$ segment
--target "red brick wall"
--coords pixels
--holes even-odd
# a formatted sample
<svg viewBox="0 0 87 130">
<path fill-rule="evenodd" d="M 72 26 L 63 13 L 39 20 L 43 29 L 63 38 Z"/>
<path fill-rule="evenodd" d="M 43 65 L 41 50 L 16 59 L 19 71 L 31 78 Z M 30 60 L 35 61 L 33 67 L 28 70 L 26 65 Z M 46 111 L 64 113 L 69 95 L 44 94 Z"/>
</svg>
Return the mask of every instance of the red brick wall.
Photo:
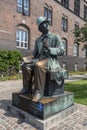
<svg viewBox="0 0 87 130">
<path fill-rule="evenodd" d="M 49 7 L 50 6 L 51 6 L 53 10 L 53 25 L 50 30 L 52 30 L 50 31 L 57 34 L 58 32 L 60 36 L 66 38 L 68 42 L 68 55 L 73 55 L 73 43 L 74 43 L 73 39 L 74 39 L 72 31 L 73 31 L 74 27 L 75 20 L 76 21 L 82 26 L 84 22 L 84 21 L 79 18 L 56 2 L 53 0 L 47 1 L 49 0 L 31 0 L 30 3 L 30 16 L 24 16 L 16 11 L 17 9 L 17 0 L 13 1 L 14 0 L 0 0 L 0 34 L 0 45 L 1 47 L 5 47 L 9 49 L 16 49 L 16 33 L 17 25 L 23 23 L 23 19 L 25 21 L 25 25 L 27 25 L 30 29 L 30 44 L 31 50 L 33 50 L 36 37 L 41 34 L 38 31 L 36 24 L 36 18 L 39 16 L 43 16 L 44 14 L 44 4 L 47 3 Z M 62 32 L 61 29 L 61 18 L 63 14 L 67 16 L 68 18 L 68 33 Z M 72 0 L 69 1 L 72 3 L 72 5 L 71 7 L 71 3 L 70 5 L 70 9 L 71 8 L 73 5 Z"/>
</svg>

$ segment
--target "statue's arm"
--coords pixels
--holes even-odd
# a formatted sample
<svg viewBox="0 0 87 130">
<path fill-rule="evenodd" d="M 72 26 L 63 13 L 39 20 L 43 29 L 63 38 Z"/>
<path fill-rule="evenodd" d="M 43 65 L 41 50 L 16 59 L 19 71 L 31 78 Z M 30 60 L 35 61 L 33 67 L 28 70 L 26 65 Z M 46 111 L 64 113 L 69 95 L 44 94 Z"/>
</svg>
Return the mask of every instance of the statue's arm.
<svg viewBox="0 0 87 130">
<path fill-rule="evenodd" d="M 54 47 L 50 47 L 49 50 L 51 55 L 56 55 L 57 56 L 64 55 L 64 47 L 62 43 L 61 39 L 59 35 L 56 35 L 55 38 L 55 43 Z"/>
</svg>

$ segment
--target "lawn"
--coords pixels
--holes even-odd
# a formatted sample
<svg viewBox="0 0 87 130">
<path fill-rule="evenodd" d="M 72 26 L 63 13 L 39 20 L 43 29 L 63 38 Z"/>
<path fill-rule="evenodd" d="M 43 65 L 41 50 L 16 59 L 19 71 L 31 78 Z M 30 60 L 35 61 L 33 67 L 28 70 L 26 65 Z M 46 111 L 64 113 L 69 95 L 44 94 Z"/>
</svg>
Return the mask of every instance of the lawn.
<svg viewBox="0 0 87 130">
<path fill-rule="evenodd" d="M 69 71 L 69 75 L 82 75 L 87 73 L 87 71 Z"/>
<path fill-rule="evenodd" d="M 14 75 L 8 76 L 3 76 L 1 77 L 0 75 L 0 81 L 13 80 L 23 79 L 22 78 L 22 74 L 18 74 L 20 73 Z"/>
<path fill-rule="evenodd" d="M 74 93 L 74 99 L 76 103 L 78 103 L 82 104 L 87 105 L 87 80 L 83 79 L 85 80 L 82 80 L 70 82 L 65 83 L 65 91 L 75 92 Z M 17 75 L 5 77 L 1 78 L 3 77 L 0 77 L 0 81 L 11 80 L 17 79 L 15 80 L 23 78 L 22 77 L 22 75 L 21 74 L 17 74 Z"/>
<path fill-rule="evenodd" d="M 65 83 L 65 91 L 75 92 L 74 93 L 74 99 L 76 103 L 78 103 L 82 104 L 87 105 L 87 80 L 78 80 L 80 81 L 76 81 Z"/>
</svg>

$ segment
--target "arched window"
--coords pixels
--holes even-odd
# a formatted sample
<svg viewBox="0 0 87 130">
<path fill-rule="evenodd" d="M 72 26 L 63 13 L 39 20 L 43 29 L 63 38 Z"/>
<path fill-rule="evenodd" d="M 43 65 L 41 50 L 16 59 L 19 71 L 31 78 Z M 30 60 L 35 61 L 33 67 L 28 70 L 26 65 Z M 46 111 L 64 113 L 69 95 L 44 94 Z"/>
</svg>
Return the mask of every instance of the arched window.
<svg viewBox="0 0 87 130">
<path fill-rule="evenodd" d="M 86 57 L 86 48 L 85 48 L 81 51 L 83 51 L 83 57 L 87 58 Z"/>
<path fill-rule="evenodd" d="M 16 47 L 19 48 L 28 49 L 29 47 L 29 28 L 28 30 L 27 26 L 23 25 L 19 25 L 16 32 Z"/>
<path fill-rule="evenodd" d="M 67 69 L 67 64 L 68 63 L 64 62 L 62 64 L 63 69 Z"/>
<path fill-rule="evenodd" d="M 84 70 L 87 70 L 87 63 L 84 63 Z"/>
<path fill-rule="evenodd" d="M 74 46 L 74 56 L 79 56 L 79 44 L 75 43 Z"/>
<path fill-rule="evenodd" d="M 75 71 L 79 70 L 78 69 L 78 63 L 75 63 L 74 68 Z"/>
<path fill-rule="evenodd" d="M 64 48 L 64 55 L 67 55 L 67 40 L 63 38 L 62 41 Z"/>
<path fill-rule="evenodd" d="M 85 43 L 82 50 L 83 52 L 83 57 L 87 58 L 87 45 Z"/>
</svg>

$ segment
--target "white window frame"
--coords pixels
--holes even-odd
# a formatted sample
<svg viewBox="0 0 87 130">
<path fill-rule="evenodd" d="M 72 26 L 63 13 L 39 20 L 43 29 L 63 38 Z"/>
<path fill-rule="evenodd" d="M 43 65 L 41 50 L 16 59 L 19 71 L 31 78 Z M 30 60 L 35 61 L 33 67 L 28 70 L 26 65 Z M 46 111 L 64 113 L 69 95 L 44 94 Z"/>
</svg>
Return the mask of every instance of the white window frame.
<svg viewBox="0 0 87 130">
<path fill-rule="evenodd" d="M 67 32 L 68 30 L 68 19 L 64 17 L 62 17 L 62 31 Z"/>
<path fill-rule="evenodd" d="M 16 32 L 16 46 L 18 48 L 28 49 L 28 32 L 20 29 L 19 28 Z M 25 36 L 27 32 L 27 40 L 25 42 Z M 18 46 L 17 44 L 18 42 L 19 44 Z M 23 36 L 22 37 L 22 35 L 23 35 Z M 27 46 L 26 47 L 26 45 L 27 45 Z"/>
<path fill-rule="evenodd" d="M 26 15 L 30 14 L 29 13 L 29 0 L 24 0 L 24 4 L 23 13 Z M 25 2 L 27 2 L 27 3 L 25 7 Z M 26 13 L 24 12 L 26 9 L 27 12 Z"/>
<path fill-rule="evenodd" d="M 67 55 L 67 40 L 63 39 L 62 38 L 62 42 L 64 47 L 64 55 Z"/>
<path fill-rule="evenodd" d="M 63 69 L 67 69 L 67 64 L 68 63 L 64 62 L 62 64 Z"/>
<path fill-rule="evenodd" d="M 17 11 L 25 15 L 29 15 L 29 0 L 18 0 L 17 7 Z M 20 7 L 21 10 L 19 10 Z M 26 2 L 26 7 L 25 5 Z M 19 4 L 20 3 L 22 4 Z"/>
<path fill-rule="evenodd" d="M 45 5 L 44 10 L 44 17 L 46 17 L 49 21 L 50 19 L 50 25 L 52 25 L 52 9 L 50 7 L 46 7 Z"/>
<path fill-rule="evenodd" d="M 87 70 L 87 63 L 84 63 L 84 70 Z"/>
<path fill-rule="evenodd" d="M 79 56 L 79 51 L 78 53 L 79 49 L 79 46 L 76 42 L 74 45 L 74 53 L 73 51 L 74 55 L 73 53 L 74 56 Z"/>
<path fill-rule="evenodd" d="M 75 71 L 79 70 L 78 69 L 78 63 L 75 63 L 74 68 Z"/>
<path fill-rule="evenodd" d="M 83 51 L 83 57 L 86 58 L 86 48 L 84 48 Z"/>
<path fill-rule="evenodd" d="M 18 0 L 17 5 L 17 11 L 22 13 L 22 0 Z M 21 10 L 20 11 L 18 10 L 20 7 Z M 19 5 L 19 3 L 20 3 L 20 4 Z"/>
</svg>

